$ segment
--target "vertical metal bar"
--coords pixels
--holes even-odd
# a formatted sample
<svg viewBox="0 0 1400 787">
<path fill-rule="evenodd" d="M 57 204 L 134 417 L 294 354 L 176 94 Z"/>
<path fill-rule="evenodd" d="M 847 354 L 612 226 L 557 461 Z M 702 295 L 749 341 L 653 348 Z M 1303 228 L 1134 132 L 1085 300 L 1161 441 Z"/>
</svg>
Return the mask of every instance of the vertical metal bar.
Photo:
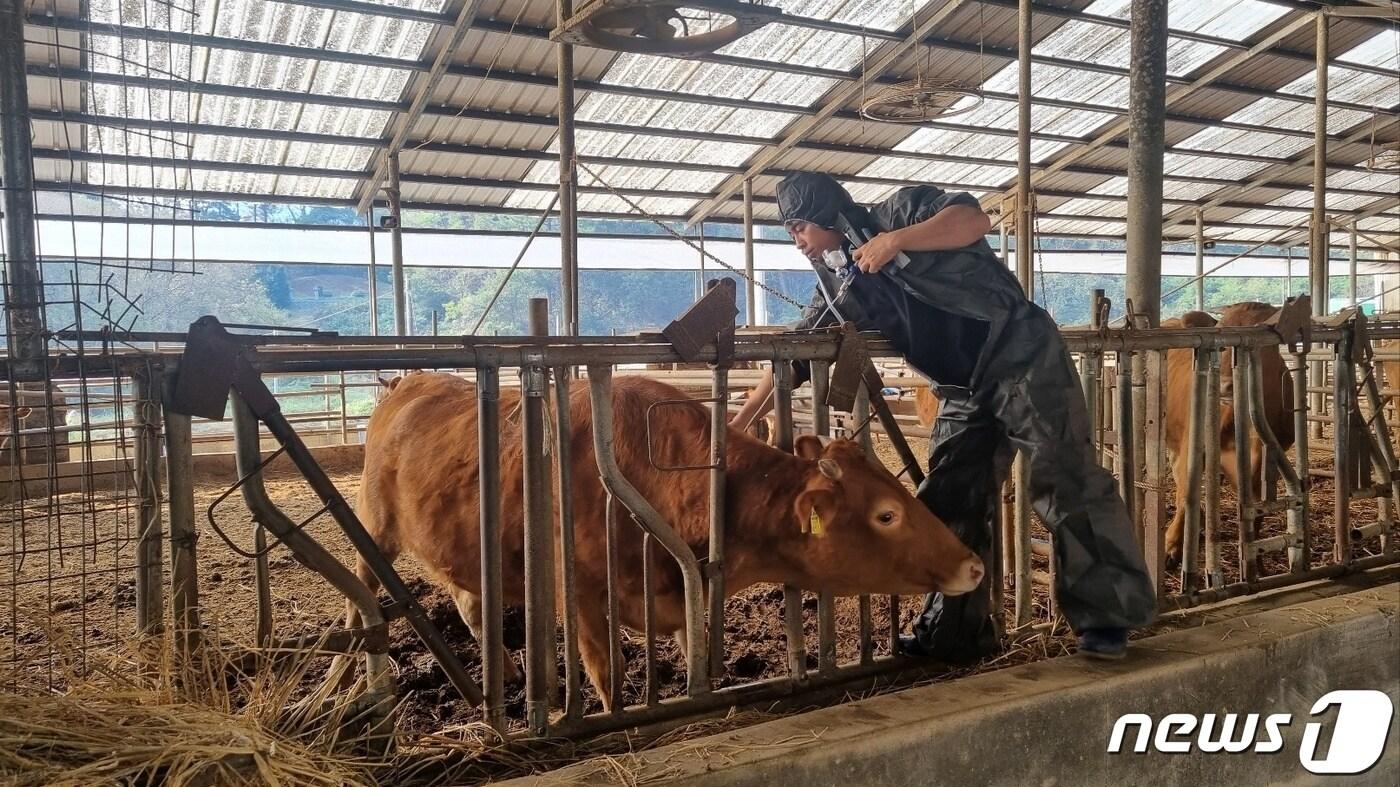
<svg viewBox="0 0 1400 787">
<path fill-rule="evenodd" d="M 266 528 L 257 523 L 254 528 L 254 573 L 256 597 L 255 624 L 255 640 L 260 647 L 269 647 L 272 641 L 273 621 L 273 614 L 270 584 L 270 575 Z"/>
<path fill-rule="evenodd" d="M 476 371 L 479 465 L 479 493 L 482 625 L 483 634 L 480 644 L 483 664 L 484 711 L 487 722 L 498 731 L 505 731 L 503 587 L 501 562 L 502 552 L 499 368 L 489 365 L 478 365 Z"/>
<path fill-rule="evenodd" d="M 377 253 L 375 219 L 373 207 L 373 201 L 366 217 L 369 234 L 369 258 L 368 281 L 369 317 L 369 333 L 373 336 L 379 336 L 379 321 L 377 291 Z"/>
<path fill-rule="evenodd" d="M 1029 481 L 1030 472 L 1028 458 L 1023 452 L 1018 452 L 1013 463 L 1014 506 L 1013 511 L 1013 538 L 1015 603 L 1014 626 L 1019 628 L 1031 622 L 1033 613 L 1032 550 L 1030 530 L 1031 516 Z"/>
<path fill-rule="evenodd" d="M 837 667 L 835 599 L 830 591 L 821 591 L 818 595 L 818 670 L 823 673 L 832 673 Z M 811 366 L 812 380 L 812 399 L 814 432 L 817 436 L 826 437 L 830 436 L 829 412 L 825 402 L 829 385 L 829 368 L 825 363 L 813 361 Z"/>
<path fill-rule="evenodd" d="M 644 632 L 645 654 L 645 701 L 648 706 L 656 705 L 659 700 L 659 688 L 656 664 L 656 623 L 653 561 L 654 549 L 654 540 L 650 534 L 643 533 L 642 572 L 644 595 Z"/>
<path fill-rule="evenodd" d="M 403 254 L 402 233 L 402 211 L 400 183 L 399 154 L 395 152 L 389 155 L 389 184 L 385 190 L 389 199 L 389 210 L 394 220 L 390 229 L 391 247 L 391 275 L 394 303 L 395 334 L 399 336 L 409 335 L 408 310 Z"/>
<path fill-rule="evenodd" d="M 1238 535 L 1238 549 L 1242 580 L 1248 582 L 1257 579 L 1256 561 L 1251 557 L 1250 545 L 1255 538 L 1251 452 L 1252 447 L 1249 423 L 1249 370 L 1252 358 L 1252 350 L 1237 346 L 1233 351 L 1233 400 L 1232 415 L 1234 424 L 1237 482 L 1236 490 L 1239 528 Z"/>
<path fill-rule="evenodd" d="M 620 585 L 619 572 L 620 568 L 619 541 L 620 536 L 616 502 L 613 495 L 608 493 L 605 517 L 607 588 L 608 654 L 609 677 L 608 686 L 609 704 L 615 714 L 622 710 L 622 693 L 626 667 L 622 654 L 620 639 Z"/>
<path fill-rule="evenodd" d="M 567 43 L 557 43 L 556 48 L 558 95 L 559 198 L 560 206 L 561 269 L 561 290 L 563 302 L 561 334 L 571 336 L 579 335 L 578 294 L 577 181 L 577 171 L 575 145 L 575 69 L 573 46 Z M 560 27 L 573 15 L 574 0 L 557 0 L 557 20 Z"/>
<path fill-rule="evenodd" d="M 581 663 L 578 640 L 578 605 L 575 575 L 576 571 L 576 553 L 574 535 L 574 517 L 571 444 L 571 380 L 567 368 L 559 367 L 554 370 L 554 381 L 556 413 L 555 470 L 557 482 L 556 495 L 559 511 L 559 534 L 562 584 L 565 686 L 565 716 L 569 719 L 581 718 L 583 709 L 583 696 L 581 691 L 579 667 Z"/>
<path fill-rule="evenodd" d="M 1115 415 L 1115 425 L 1118 455 L 1116 460 L 1119 492 L 1125 503 L 1131 521 L 1136 521 L 1137 506 L 1136 490 L 1135 441 L 1132 426 L 1134 422 L 1132 372 L 1134 362 L 1131 351 L 1118 351 L 1116 355 L 1116 385 L 1117 409 Z"/>
<path fill-rule="evenodd" d="M 710 441 L 710 462 L 713 466 L 709 473 L 709 533 L 708 562 L 706 566 L 709 599 L 708 632 L 710 653 L 709 664 L 711 678 L 721 677 L 724 669 L 724 625 L 726 593 L 723 573 L 725 562 L 726 468 L 728 417 L 728 368 L 718 364 L 712 371 L 711 397 L 716 401 L 711 404 Z"/>
<path fill-rule="evenodd" d="M 801 589 L 790 585 L 783 585 L 785 631 L 787 642 L 788 672 L 793 682 L 801 682 L 806 680 L 806 656 Z M 781 361 L 773 363 L 775 394 L 776 447 L 786 452 L 792 452 L 794 443 L 792 409 L 792 382 L 790 365 Z"/>
<path fill-rule="evenodd" d="M 1198 588 L 1198 571 L 1197 548 L 1199 541 L 1199 525 L 1201 513 L 1201 483 L 1203 456 L 1203 435 L 1207 434 L 1203 424 L 1208 403 L 1209 369 L 1209 350 L 1198 349 L 1193 352 L 1193 385 L 1188 426 L 1187 452 L 1188 464 L 1186 479 L 1187 486 L 1180 546 L 1181 552 L 1182 592 L 1190 594 Z"/>
<path fill-rule="evenodd" d="M 873 618 L 871 597 L 867 593 L 858 597 L 859 637 L 860 660 L 862 664 L 872 663 L 874 658 L 873 638 Z M 852 414 L 853 420 L 858 423 L 866 418 L 870 412 L 869 401 L 869 392 L 866 386 L 859 385 L 853 401 Z M 895 648 L 899 633 L 898 610 L 898 600 L 896 596 L 890 602 L 891 613 L 890 636 L 891 653 L 896 652 Z M 867 427 L 858 434 L 858 442 L 868 457 L 874 456 L 870 431 Z M 819 399 L 814 396 L 814 401 L 824 402 L 824 397 Z"/>
<path fill-rule="evenodd" d="M 744 229 L 745 283 L 746 321 L 747 326 L 755 326 L 763 324 L 758 317 L 756 307 L 754 228 L 753 199 L 752 179 L 745 179 L 743 185 L 743 223 Z"/>
<path fill-rule="evenodd" d="M 1309 247 L 1309 275 L 1311 286 L 1313 315 L 1328 314 L 1330 226 L 1326 214 L 1327 193 L 1326 188 L 1327 171 L 1328 77 L 1329 46 L 1328 35 L 1329 16 L 1323 10 L 1315 13 L 1316 39 L 1314 130 L 1313 153 L 1313 194 L 1311 240 Z"/>
<path fill-rule="evenodd" d="M 1208 354 L 1208 380 L 1206 390 L 1204 433 L 1208 438 L 1203 440 L 1205 485 L 1204 502 L 1205 534 L 1205 570 L 1210 588 L 1223 587 L 1224 581 L 1219 533 L 1221 517 L 1220 479 L 1221 467 L 1221 449 L 1219 437 L 1221 433 L 1221 371 L 1220 352 L 1212 350 Z"/>
<path fill-rule="evenodd" d="M 180 658 L 187 658 L 198 641 L 200 630 L 196 544 L 197 532 L 195 524 L 193 480 L 192 429 L 190 416 L 167 409 L 164 410 L 171 563 L 171 601 L 176 653 Z"/>
<path fill-rule="evenodd" d="M 1350 228 L 1349 239 L 1348 297 L 1349 306 L 1356 307 L 1358 300 L 1358 282 L 1357 278 L 1358 250 L 1358 229 L 1354 220 Z M 1397 381 L 1391 385 L 1400 385 L 1400 381 Z"/>
<path fill-rule="evenodd" d="M 24 40 L 25 0 L 0 0 L 0 41 L 7 42 L 0 49 L 0 156 L 3 160 L 3 207 L 6 248 L 6 287 L 3 293 L 5 308 L 9 318 L 9 354 L 11 358 L 11 375 L 17 379 L 40 379 L 44 378 L 42 360 L 46 352 L 42 306 L 43 295 L 39 268 L 34 210 L 34 179 Z"/>
<path fill-rule="evenodd" d="M 135 426 L 136 430 L 135 477 L 138 497 L 138 534 L 136 588 L 137 596 L 136 623 L 139 633 L 152 634 L 161 630 L 163 619 L 163 543 L 160 484 L 160 403 L 150 369 L 135 373 Z"/>
<path fill-rule="evenodd" d="M 551 679 L 555 668 L 555 617 L 553 607 L 556 577 L 553 567 L 554 540 L 552 522 L 552 506 L 548 489 L 548 465 L 545 459 L 545 396 L 547 385 L 544 367 L 531 365 L 521 368 L 521 424 L 524 492 L 526 620 L 526 700 L 527 722 L 533 733 L 544 734 L 548 729 Z M 532 334 L 542 330 L 547 334 L 548 304 L 547 299 L 531 298 L 529 304 L 529 325 Z"/>
<path fill-rule="evenodd" d="M 1032 61 L 1032 0 L 1018 0 L 1018 93 L 1017 151 L 1017 214 L 1015 222 L 1016 242 L 1017 276 L 1029 299 L 1034 297 L 1031 236 L 1034 207 L 1031 189 Z"/>
<path fill-rule="evenodd" d="M 1195 276 L 1196 310 L 1205 310 L 1205 273 L 1204 262 L 1205 252 L 1204 211 L 1198 208 L 1195 213 Z"/>
<path fill-rule="evenodd" d="M 1295 439 L 1294 450 L 1295 469 L 1301 486 L 1301 494 L 1295 508 L 1290 509 L 1287 515 L 1289 533 L 1296 541 L 1296 546 L 1289 549 L 1290 571 L 1307 571 L 1310 563 L 1311 543 L 1309 524 L 1310 502 L 1308 498 L 1309 484 L 1310 443 L 1308 431 L 1308 408 L 1303 404 L 1307 401 L 1308 375 L 1306 356 L 1308 349 L 1307 344 L 1299 343 L 1296 352 L 1292 353 L 1294 365 L 1291 370 L 1293 425 Z"/>
<path fill-rule="evenodd" d="M 1163 481 L 1166 466 L 1164 416 L 1165 350 L 1151 350 L 1146 355 L 1146 457 L 1143 520 L 1143 538 L 1144 556 L 1149 573 L 1154 580 L 1159 597 L 1165 594 L 1165 557 L 1164 534 L 1166 496 Z M 1194 552 L 1195 541 L 1189 544 Z"/>
<path fill-rule="evenodd" d="M 1338 563 L 1350 562 L 1350 502 L 1352 486 L 1352 451 L 1351 440 L 1355 407 L 1354 364 L 1353 360 L 1354 322 L 1345 324 L 1336 346 L 1333 368 L 1334 460 L 1334 525 L 1335 529 L 1334 560 Z"/>
</svg>

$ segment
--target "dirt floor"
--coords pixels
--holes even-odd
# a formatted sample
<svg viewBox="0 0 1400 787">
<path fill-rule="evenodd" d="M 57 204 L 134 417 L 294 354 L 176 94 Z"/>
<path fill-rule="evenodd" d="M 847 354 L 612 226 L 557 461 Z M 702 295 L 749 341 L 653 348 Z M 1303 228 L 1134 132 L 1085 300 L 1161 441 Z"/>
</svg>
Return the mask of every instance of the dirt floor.
<svg viewBox="0 0 1400 787">
<path fill-rule="evenodd" d="M 9 585 L 11 615 L 0 621 L 0 659 L 11 663 L 32 660 L 32 678 L 43 680 L 47 637 L 70 636 L 96 643 L 129 637 L 134 628 L 135 587 L 130 578 L 132 511 L 122 504 L 109 513 L 80 511 L 69 515 L 94 545 L 81 563 L 86 572 L 66 579 Z M 224 489 L 210 485 L 197 489 L 199 582 L 205 624 L 216 627 L 222 637 L 248 643 L 254 639 L 256 599 L 253 562 L 236 554 L 208 524 L 203 512 Z M 722 686 L 786 674 L 782 589 L 760 585 L 729 599 L 726 616 L 726 674 Z M 402 724 L 408 730 L 426 732 L 477 719 L 475 711 L 458 698 L 412 631 L 400 621 L 393 626 L 391 654 L 401 691 L 406 695 Z M 284 547 L 274 547 L 269 556 L 276 636 L 320 633 L 341 624 L 345 601 L 321 579 L 295 561 Z M 428 582 L 411 559 L 403 559 L 397 567 L 475 677 L 480 678 L 479 650 L 448 595 Z M 1313 565 L 1332 562 L 1332 484 L 1316 478 L 1310 495 Z M 312 515 L 320 506 L 300 478 L 274 469 L 267 483 L 270 494 L 294 520 Z M 684 692 L 684 671 L 678 650 L 669 637 L 658 642 L 660 697 L 676 696 Z M 838 658 L 843 663 L 857 659 L 859 616 L 856 598 L 837 602 Z M 628 703 L 639 702 L 646 696 L 642 637 L 625 633 L 622 646 L 629 665 L 625 692 Z M 253 547 L 247 512 L 235 496 L 218 508 L 214 519 L 244 550 Z M 1223 504 L 1222 541 L 1226 582 L 1239 579 L 1234 501 L 1227 490 Z M 312 521 L 306 529 L 349 566 L 354 552 L 328 516 Z M 1064 652 L 1070 641 L 1062 627 L 1060 638 L 992 660 L 982 668 L 995 668 Z M 876 656 L 889 653 L 890 616 L 886 596 L 872 599 L 873 642 Z M 804 598 L 809 668 L 816 667 L 817 603 L 814 594 Z M 9 577 L 32 578 L 65 573 L 31 554 L 23 567 L 11 565 Z M 506 610 L 506 643 L 518 661 L 524 640 L 521 611 Z M 359 484 L 359 467 L 329 467 L 328 471 L 343 494 L 353 501 Z M 921 598 L 904 598 L 898 612 L 898 628 L 905 632 L 921 608 Z M 1035 587 L 1035 619 L 1050 619 L 1051 599 L 1045 587 Z M 1366 523 L 1376 518 L 1374 499 L 1352 503 L 1353 520 Z M 508 687 L 508 714 L 518 719 L 523 715 L 523 690 Z M 1353 546 L 1355 558 L 1380 552 L 1378 537 Z M 1287 571 L 1282 554 L 1265 559 L 1264 575 Z M 1261 536 L 1284 531 L 1281 515 L 1264 520 Z M 898 466 L 890 445 L 880 440 L 876 451 L 889 466 Z M 1331 467 L 1330 451 L 1313 451 L 1315 467 Z M 588 713 L 602 708 L 584 680 Z M 1180 592 L 1179 577 L 1168 578 L 1169 592 Z M 13 553 L 14 529 L 0 546 Z M 915 439 L 913 448 L 922 459 L 927 445 Z M 1034 567 L 1045 570 L 1048 562 L 1037 556 Z M 82 508 L 80 495 L 64 504 Z M 1036 536 L 1046 537 L 1037 521 Z"/>
</svg>

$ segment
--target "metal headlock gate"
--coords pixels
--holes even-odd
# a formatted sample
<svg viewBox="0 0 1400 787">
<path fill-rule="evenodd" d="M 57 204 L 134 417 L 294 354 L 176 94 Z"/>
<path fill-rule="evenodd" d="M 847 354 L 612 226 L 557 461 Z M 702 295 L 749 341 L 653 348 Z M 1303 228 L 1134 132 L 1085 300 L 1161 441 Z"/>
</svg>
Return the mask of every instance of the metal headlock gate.
<svg viewBox="0 0 1400 787">
<path fill-rule="evenodd" d="M 167 438 L 171 610 L 164 609 L 161 506 L 142 508 L 141 542 L 157 545 L 136 565 L 142 618 L 153 632 L 168 618 L 181 648 L 198 646 L 200 589 L 195 578 L 197 521 L 190 468 L 190 416 L 221 418 L 231 390 L 238 459 L 238 490 L 257 524 L 356 605 L 363 625 L 316 639 L 277 639 L 270 604 L 258 608 L 258 645 L 278 649 L 302 647 L 341 653 L 329 680 L 340 680 L 354 653 L 367 666 L 366 712 L 388 714 L 394 689 L 387 658 L 389 621 L 405 617 L 460 694 L 502 733 L 577 736 L 690 716 L 733 706 L 913 679 L 939 670 L 895 656 L 876 656 L 875 638 L 899 635 L 899 599 L 889 597 L 891 629 L 872 631 L 873 598 L 861 597 L 858 656 L 838 661 L 834 598 L 818 593 L 816 669 L 809 671 L 800 588 L 783 588 L 788 667 L 785 676 L 714 688 L 723 671 L 726 428 L 730 365 L 746 360 L 775 364 L 777 446 L 791 451 L 794 428 L 789 360 L 813 362 L 812 430 L 829 434 L 835 421 L 870 450 L 873 423 L 898 446 L 904 443 L 868 359 L 893 356 L 889 343 L 845 331 L 751 335 L 734 333 L 733 286 L 725 283 L 663 333 L 625 337 L 275 337 L 232 334 L 211 317 L 194 324 L 180 355 L 118 349 L 81 360 L 86 374 L 140 372 L 148 400 L 164 403 L 141 418 Z M 1164 329 L 1069 328 L 1062 333 L 1078 361 L 1102 460 L 1117 467 L 1123 491 L 1141 524 L 1142 544 L 1166 609 L 1175 609 L 1400 561 L 1394 506 L 1400 491 L 1385 391 L 1377 384 L 1372 340 L 1400 338 L 1400 320 L 1367 320 L 1356 311 L 1312 321 L 1305 302 L 1287 307 L 1273 324 L 1246 328 Z M 355 372 L 381 369 L 467 369 L 474 375 L 479 418 L 483 625 L 480 640 L 484 678 L 478 686 L 372 541 L 262 382 L 262 375 Z M 687 545 L 620 471 L 611 442 L 613 374 L 620 365 L 709 362 L 711 422 L 708 474 L 710 537 L 703 555 Z M 575 385 L 589 385 L 598 471 L 607 491 L 609 679 L 612 712 L 585 714 L 579 664 L 573 508 L 558 489 L 570 489 L 569 393 Z M 647 534 L 646 550 L 666 549 L 684 577 L 688 650 L 684 697 L 659 699 L 651 586 L 647 584 L 646 685 L 641 703 L 624 708 L 618 583 L 617 538 L 630 521 Z M 526 718 L 507 719 L 504 690 L 500 451 L 502 370 L 517 369 L 523 391 L 520 419 L 524 458 Z M 1180 592 L 1167 595 L 1164 531 L 1166 504 L 1162 379 L 1171 350 L 1191 352 L 1190 468 Z M 258 423 L 264 424 L 389 592 L 384 605 L 355 574 L 269 500 L 262 483 Z M 1332 560 L 1313 561 L 1309 546 L 1307 481 L 1328 473 L 1308 466 L 1307 394 L 1324 386 L 1330 394 L 1334 434 L 1338 499 Z M 1250 467 L 1239 467 L 1236 501 L 1239 536 L 1228 545 L 1221 536 L 1220 459 L 1219 430 L 1222 360 L 1232 368 L 1230 394 L 1239 446 L 1261 438 L 1264 462 L 1283 480 L 1284 493 L 1250 487 Z M 1032 557 L 1054 554 L 1049 545 L 1032 538 L 1029 518 L 1015 518 L 997 536 L 990 581 L 1024 598 L 1005 625 L 1014 636 L 1039 630 L 1030 601 L 1033 586 L 1051 573 L 1033 568 Z M 1259 350 L 1286 344 L 1298 457 L 1289 464 L 1264 415 Z M 1135 354 L 1146 355 L 1149 417 L 1142 453 L 1133 446 L 1130 367 Z M 137 488 L 159 479 L 158 442 L 150 443 L 136 464 Z M 1343 508 L 1357 496 L 1377 499 L 1377 521 L 1352 523 Z M 1309 363 L 1329 364 L 1331 386 L 1308 385 Z M 1285 532 L 1263 537 L 1256 528 L 1262 517 L 1285 516 Z M 1288 569 L 1270 575 L 1256 558 L 1281 551 Z M 903 445 L 901 462 L 916 477 L 922 463 Z M 49 361 L 59 377 L 77 360 L 60 356 Z M 1380 549 L 1360 555 L 1357 544 L 1380 537 Z M 1238 572 L 1225 569 L 1227 551 L 1238 554 Z M 265 538 L 250 559 L 266 558 Z"/>
</svg>

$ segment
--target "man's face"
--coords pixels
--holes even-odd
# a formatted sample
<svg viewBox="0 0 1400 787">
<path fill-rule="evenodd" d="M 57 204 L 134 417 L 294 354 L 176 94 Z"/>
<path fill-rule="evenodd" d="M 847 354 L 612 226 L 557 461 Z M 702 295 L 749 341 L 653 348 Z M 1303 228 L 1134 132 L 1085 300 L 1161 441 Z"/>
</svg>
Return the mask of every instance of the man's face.
<svg viewBox="0 0 1400 787">
<path fill-rule="evenodd" d="M 799 220 L 794 220 L 786 223 L 786 227 L 798 250 L 811 261 L 815 262 L 820 261 L 822 254 L 827 251 L 840 248 L 842 243 L 842 236 L 836 231 L 824 228 L 810 222 Z"/>
</svg>

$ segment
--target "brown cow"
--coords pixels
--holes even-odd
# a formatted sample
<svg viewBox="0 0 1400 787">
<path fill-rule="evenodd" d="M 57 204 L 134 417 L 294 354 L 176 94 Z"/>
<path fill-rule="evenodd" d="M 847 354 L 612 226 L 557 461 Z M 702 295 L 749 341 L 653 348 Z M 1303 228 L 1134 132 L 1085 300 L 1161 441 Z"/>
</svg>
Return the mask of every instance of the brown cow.
<svg viewBox="0 0 1400 787">
<path fill-rule="evenodd" d="M 759 582 L 784 583 L 843 595 L 863 593 L 917 594 L 935 590 L 956 594 L 973 590 L 985 573 L 981 562 L 880 464 L 867 459 L 855 443 L 802 436 L 793 456 L 730 428 L 728 433 L 725 588 L 730 595 Z M 369 421 L 358 513 L 388 558 L 409 551 L 452 595 L 464 620 L 479 639 L 481 630 L 476 387 L 452 375 L 432 373 L 404 377 L 381 402 Z M 602 696 L 607 697 L 605 500 L 593 450 L 589 386 L 577 385 L 571 396 L 572 498 L 575 512 L 576 580 L 580 651 L 587 675 Z M 674 387 L 642 377 L 617 378 L 614 386 L 615 450 L 621 471 L 700 557 L 708 553 L 707 471 L 660 472 L 649 460 L 644 424 L 650 404 L 684 398 Z M 501 419 L 502 571 L 506 604 L 523 604 L 522 450 L 518 425 Z M 652 452 L 659 467 L 704 464 L 709 451 L 709 410 L 694 401 L 654 410 Z M 639 631 L 644 621 L 641 529 L 625 524 L 619 546 L 621 621 Z M 684 609 L 681 574 L 674 561 L 659 548 L 653 564 L 657 627 L 676 634 L 684 652 Z M 500 412 L 510 413 L 519 401 L 519 389 L 501 390 Z M 373 589 L 379 584 L 362 562 L 356 572 Z M 815 521 L 822 534 L 804 534 L 804 525 Z M 359 616 L 352 608 L 347 624 L 358 626 Z"/>
<path fill-rule="evenodd" d="M 940 400 L 931 387 L 920 387 L 915 389 L 915 409 L 920 425 L 927 428 L 931 427 L 937 418 L 940 408 Z"/>
<path fill-rule="evenodd" d="M 1175 349 L 1168 352 L 1166 380 L 1165 415 L 1167 448 L 1172 457 L 1176 492 L 1176 510 L 1165 537 L 1169 563 L 1174 566 L 1180 562 L 1188 484 L 1189 454 L 1187 446 L 1194 373 L 1193 350 Z M 1294 443 L 1294 423 L 1292 409 L 1292 389 L 1278 346 L 1271 345 L 1260 348 L 1258 352 L 1267 422 L 1285 451 Z M 1187 328 L 1222 326 L 1251 326 L 1263 323 L 1278 311 L 1278 307 L 1260 302 L 1243 302 L 1224 307 L 1220 321 L 1203 312 L 1193 311 L 1162 323 L 1162 327 Z M 1220 407 L 1220 427 L 1221 467 L 1231 483 L 1238 487 L 1233 407 L 1231 403 L 1233 352 L 1227 349 L 1221 356 L 1222 401 Z M 1254 434 L 1250 446 L 1251 489 L 1259 490 L 1264 449 L 1262 441 Z"/>
</svg>

